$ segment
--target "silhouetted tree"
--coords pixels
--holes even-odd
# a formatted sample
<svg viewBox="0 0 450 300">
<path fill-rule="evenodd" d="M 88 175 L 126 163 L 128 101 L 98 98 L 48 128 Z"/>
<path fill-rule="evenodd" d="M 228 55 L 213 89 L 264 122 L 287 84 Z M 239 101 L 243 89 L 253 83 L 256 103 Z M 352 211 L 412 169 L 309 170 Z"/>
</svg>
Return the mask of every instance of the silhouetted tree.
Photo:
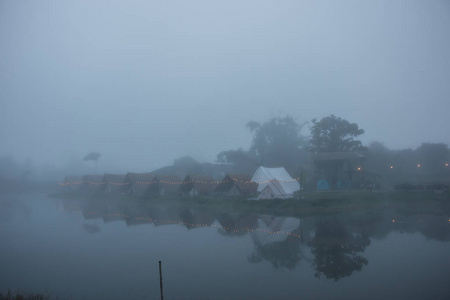
<svg viewBox="0 0 450 300">
<path fill-rule="evenodd" d="M 183 174 L 193 174 L 200 175 L 204 174 L 204 172 L 201 164 L 191 157 L 189 156 L 184 156 L 174 160 L 173 165 L 173 166 L 176 170 L 175 173 Z"/>
<path fill-rule="evenodd" d="M 249 152 L 242 149 L 232 150 L 224 151 L 220 152 L 217 156 L 217 162 L 229 164 L 233 164 L 232 168 L 233 172 L 244 173 L 252 173 L 256 169 L 258 165 L 256 159 Z"/>
<path fill-rule="evenodd" d="M 449 162 L 449 150 L 447 145 L 443 143 L 424 143 L 416 149 L 418 161 L 417 163 L 421 164 L 421 167 L 427 176 L 434 175 L 443 175 L 448 168 L 445 164 Z"/>
<path fill-rule="evenodd" d="M 217 156 L 217 162 L 230 163 L 240 166 L 239 171 L 245 170 L 249 172 L 254 169 L 260 164 L 271 167 L 283 166 L 293 174 L 296 173 L 300 165 L 305 165 L 309 163 L 309 153 L 304 149 L 306 145 L 306 139 L 300 132 L 307 123 L 298 124 L 290 115 L 282 118 L 273 118 L 261 124 L 253 121 L 247 123 L 247 127 L 253 134 L 253 139 L 249 151 L 245 151 L 241 149 L 220 152 Z"/>
<path fill-rule="evenodd" d="M 390 168 L 393 164 L 393 152 L 386 147 L 383 143 L 376 141 L 369 144 L 366 155 L 367 159 L 365 163 L 365 169 L 380 175 L 384 182 L 388 182 L 392 180 L 393 175 L 396 170 Z"/>
<path fill-rule="evenodd" d="M 352 235 L 338 219 L 334 218 L 326 221 L 320 221 L 317 225 L 316 233 L 314 238 L 311 242 L 311 251 L 314 255 L 313 266 L 316 270 L 315 276 L 319 277 L 323 274 L 329 279 L 339 280 L 341 278 L 349 276 L 355 271 L 361 270 L 363 266 L 368 264 L 367 259 L 358 254 L 364 252 L 366 246 L 370 244 L 368 237 L 364 235 Z"/>
<path fill-rule="evenodd" d="M 97 173 L 97 162 L 98 160 L 101 156 L 101 154 L 97 152 L 90 152 L 82 159 L 85 161 L 94 161 L 95 163 L 95 173 Z"/>
<path fill-rule="evenodd" d="M 224 151 L 220 152 L 217 156 L 217 162 L 225 163 L 244 164 L 248 164 L 252 163 L 253 158 L 251 157 L 249 153 L 240 148 L 240 149 L 236 150 L 232 150 Z"/>
<path fill-rule="evenodd" d="M 174 160 L 173 164 L 174 166 L 188 168 L 193 167 L 199 164 L 196 160 L 189 156 L 184 156 Z"/>
<path fill-rule="evenodd" d="M 356 137 L 364 133 L 364 130 L 359 128 L 356 123 L 351 123 L 344 119 L 331 115 L 323 118 L 319 122 L 316 118 L 312 120 L 313 125 L 311 128 L 311 137 L 308 148 L 314 153 L 329 152 L 342 152 L 351 151 L 349 152 L 362 151 L 365 149 L 362 145 L 361 141 L 353 139 Z"/>
<path fill-rule="evenodd" d="M 263 162 L 266 166 L 283 166 L 294 171 L 302 161 L 307 159 L 307 155 L 302 151 L 302 147 L 306 146 L 306 139 L 301 132 L 306 123 L 298 124 L 290 115 L 283 118 L 273 118 L 261 124 L 253 121 L 247 123 L 247 127 L 253 134 L 253 139 L 251 147 L 249 151 L 251 155 L 255 157 L 259 163 Z"/>
</svg>

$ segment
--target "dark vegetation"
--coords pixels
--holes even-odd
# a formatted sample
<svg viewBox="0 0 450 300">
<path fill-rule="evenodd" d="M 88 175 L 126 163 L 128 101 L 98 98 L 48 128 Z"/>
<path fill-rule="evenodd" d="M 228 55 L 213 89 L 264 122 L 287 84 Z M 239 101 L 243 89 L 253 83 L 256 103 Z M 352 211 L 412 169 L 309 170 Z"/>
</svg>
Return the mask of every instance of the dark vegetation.
<svg viewBox="0 0 450 300">
<path fill-rule="evenodd" d="M 39 293 L 29 293 L 15 292 L 11 292 L 10 290 L 5 294 L 4 294 L 0 292 L 0 300 L 47 300 L 51 299 L 48 295 L 44 295 Z"/>
<path fill-rule="evenodd" d="M 114 195 L 101 193 L 88 195 L 76 194 L 61 194 L 52 196 L 67 200 L 81 200 L 90 203 L 144 203 L 151 206 L 165 205 L 172 206 L 183 206 L 195 208 L 207 208 L 219 211 L 224 210 L 239 213 L 254 213 L 298 217 L 321 214 L 325 215 L 346 212 L 364 211 L 370 209 L 383 209 L 400 207 L 407 205 L 410 212 L 423 213 L 450 213 L 450 192 L 437 193 L 429 190 L 415 191 L 328 191 L 320 192 L 316 191 L 304 192 L 300 198 L 272 200 L 247 200 L 241 197 L 150 197 L 126 195 Z"/>
<path fill-rule="evenodd" d="M 313 175 L 313 154 L 329 152 L 356 152 L 365 156 L 363 170 L 380 175 L 382 189 L 391 189 L 396 185 L 403 190 L 401 184 L 412 184 L 425 189 L 427 185 L 448 183 L 450 179 L 450 153 L 447 145 L 442 143 L 424 143 L 416 149 L 409 149 L 393 150 L 386 147 L 383 143 L 376 141 L 365 146 L 356 138 L 365 132 L 356 124 L 335 116 L 331 115 L 318 120 L 313 118 L 309 138 L 303 133 L 306 123 L 297 123 L 292 117 L 276 118 L 271 119 L 262 124 L 255 122 L 250 122 L 246 125 L 254 135 L 252 144 L 248 152 L 242 149 L 223 151 L 217 155 L 217 161 L 232 164 L 239 167 L 239 171 L 247 171 L 250 175 L 259 164 L 271 167 L 283 166 L 295 178 L 302 178 L 303 186 L 308 189 L 315 189 L 312 179 Z"/>
</svg>

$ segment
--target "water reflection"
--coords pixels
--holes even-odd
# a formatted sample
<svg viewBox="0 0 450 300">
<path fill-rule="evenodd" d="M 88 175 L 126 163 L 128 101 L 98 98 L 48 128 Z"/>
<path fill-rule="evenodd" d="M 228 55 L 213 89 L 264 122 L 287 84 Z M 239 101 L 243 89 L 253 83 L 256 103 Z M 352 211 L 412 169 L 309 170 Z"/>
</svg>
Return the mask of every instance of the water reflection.
<svg viewBox="0 0 450 300">
<path fill-rule="evenodd" d="M 189 230 L 205 227 L 216 228 L 219 235 L 235 238 L 250 237 L 254 247 L 251 253 L 242 253 L 247 257 L 247 261 L 253 264 L 268 262 L 276 269 L 294 270 L 301 261 L 313 268 L 315 277 L 337 281 L 363 269 L 369 263 L 369 259 L 364 255 L 365 249 L 371 245 L 371 239 L 382 239 L 392 232 L 419 232 L 430 240 L 450 241 L 450 223 L 447 216 L 442 213 L 430 214 L 409 213 L 400 208 L 363 211 L 331 215 L 307 216 L 273 216 L 268 214 L 246 213 L 222 210 L 218 208 L 194 207 L 179 204 L 165 205 L 154 205 L 150 202 L 141 201 L 99 200 L 59 200 L 66 211 L 81 211 L 85 220 L 102 219 L 105 223 L 118 221 L 125 222 L 127 226 L 146 224 L 161 226 L 177 224 Z M 83 224 L 85 232 L 96 233 L 101 231 L 96 224 Z"/>
<path fill-rule="evenodd" d="M 316 225 L 315 237 L 310 241 L 311 251 L 314 255 L 313 265 L 316 271 L 315 276 L 319 277 L 324 274 L 328 279 L 333 279 L 336 281 L 344 277 L 349 276 L 355 271 L 360 271 L 362 267 L 368 264 L 368 261 L 362 254 L 370 243 L 368 235 L 364 228 L 352 228 L 346 225 L 337 217 L 318 218 Z"/>
<path fill-rule="evenodd" d="M 0 197 L 0 239 L 3 245 L 0 260 L 0 289 L 29 289 L 39 291 L 46 287 L 57 295 L 73 294 L 73 299 L 121 299 L 158 299 L 159 283 L 157 260 L 164 261 L 168 298 L 174 299 L 428 299 L 427 290 L 433 290 L 433 299 L 448 299 L 448 289 L 450 238 L 449 210 L 437 203 L 422 203 L 416 207 L 409 203 L 390 205 L 378 209 L 358 210 L 345 213 L 323 215 L 307 214 L 300 211 L 289 215 L 249 212 L 176 202 L 126 201 L 120 198 L 100 199 L 51 199 L 45 196 L 30 195 L 21 197 Z"/>
<path fill-rule="evenodd" d="M 98 225 L 96 224 L 89 224 L 85 223 L 84 225 L 83 223 L 83 228 L 86 232 L 91 233 L 91 234 L 100 232 L 100 229 Z"/>
<path fill-rule="evenodd" d="M 275 217 L 267 215 L 263 215 L 259 217 L 259 230 L 250 232 L 252 233 L 252 238 L 256 248 L 255 252 L 248 257 L 248 260 L 253 263 L 257 263 L 264 260 L 268 261 L 276 268 L 282 268 L 293 269 L 300 260 L 301 256 L 300 247 L 302 243 L 301 224 L 302 223 L 300 219 L 289 217 Z M 280 233 L 288 233 L 286 234 L 278 234 Z"/>
</svg>

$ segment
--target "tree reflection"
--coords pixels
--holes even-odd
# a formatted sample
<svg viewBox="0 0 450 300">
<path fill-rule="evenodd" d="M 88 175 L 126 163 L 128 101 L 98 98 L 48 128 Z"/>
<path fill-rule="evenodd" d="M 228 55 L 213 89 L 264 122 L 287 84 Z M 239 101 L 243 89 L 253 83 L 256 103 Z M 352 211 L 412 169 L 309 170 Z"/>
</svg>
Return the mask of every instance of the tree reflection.
<svg viewBox="0 0 450 300">
<path fill-rule="evenodd" d="M 270 262 L 275 268 L 282 268 L 293 269 L 301 259 L 301 253 L 300 249 L 301 241 L 298 237 L 301 232 L 301 224 L 299 219 L 282 217 L 277 217 L 261 216 L 261 227 L 266 226 L 267 230 L 259 231 L 252 231 L 252 238 L 256 248 L 255 252 L 250 255 L 247 259 L 252 263 L 258 263 L 265 260 Z M 295 235 L 289 235 L 288 233 L 293 234 Z"/>
<path fill-rule="evenodd" d="M 364 265 L 367 265 L 368 260 L 360 255 L 370 243 L 367 234 L 361 234 L 351 233 L 336 217 L 328 220 L 322 220 L 318 222 L 315 235 L 310 244 L 312 253 L 315 257 L 312 264 L 316 271 L 315 276 L 320 278 L 323 274 L 328 279 L 333 279 L 336 281 L 344 277 L 350 276 L 355 271 L 360 271 Z"/>
<path fill-rule="evenodd" d="M 293 269 L 301 259 L 300 250 L 300 241 L 298 238 L 288 237 L 285 241 L 269 243 L 269 244 L 257 246 L 256 251 L 249 256 L 248 260 L 253 263 L 257 263 L 266 260 L 270 262 L 275 268 L 282 268 Z"/>
</svg>

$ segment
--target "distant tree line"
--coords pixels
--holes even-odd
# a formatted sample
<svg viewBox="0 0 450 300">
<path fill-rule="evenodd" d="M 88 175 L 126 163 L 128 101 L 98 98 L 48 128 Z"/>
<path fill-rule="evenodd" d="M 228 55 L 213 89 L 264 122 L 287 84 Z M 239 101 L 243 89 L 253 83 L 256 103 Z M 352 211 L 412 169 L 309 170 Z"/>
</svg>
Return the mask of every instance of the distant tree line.
<svg viewBox="0 0 450 300">
<path fill-rule="evenodd" d="M 247 123 L 247 128 L 254 135 L 249 150 L 242 149 L 222 151 L 217 156 L 217 162 L 236 165 L 236 172 L 251 173 L 260 165 L 271 167 L 284 167 L 294 176 L 312 176 L 313 168 L 312 154 L 328 152 L 358 152 L 366 157 L 364 169 L 381 176 L 383 181 L 390 184 L 412 181 L 431 181 L 450 177 L 449 157 L 450 158 L 448 146 L 442 143 L 424 143 L 416 149 L 390 150 L 380 142 L 373 142 L 367 146 L 363 145 L 357 138 L 365 132 L 357 124 L 333 115 L 319 119 L 313 119 L 309 128 L 310 133 L 307 137 L 303 131 L 309 122 L 298 122 L 291 116 L 272 118 L 263 123 L 252 121 Z"/>
<path fill-rule="evenodd" d="M 373 172 L 381 175 L 385 181 L 395 184 L 406 182 L 420 182 L 424 183 L 442 181 L 450 179 L 450 173 L 449 160 L 450 158 L 448 146 L 443 143 L 422 143 L 422 145 L 415 149 L 390 150 L 380 142 L 372 142 L 367 148 L 366 156 L 367 158 L 365 168 Z"/>
</svg>

